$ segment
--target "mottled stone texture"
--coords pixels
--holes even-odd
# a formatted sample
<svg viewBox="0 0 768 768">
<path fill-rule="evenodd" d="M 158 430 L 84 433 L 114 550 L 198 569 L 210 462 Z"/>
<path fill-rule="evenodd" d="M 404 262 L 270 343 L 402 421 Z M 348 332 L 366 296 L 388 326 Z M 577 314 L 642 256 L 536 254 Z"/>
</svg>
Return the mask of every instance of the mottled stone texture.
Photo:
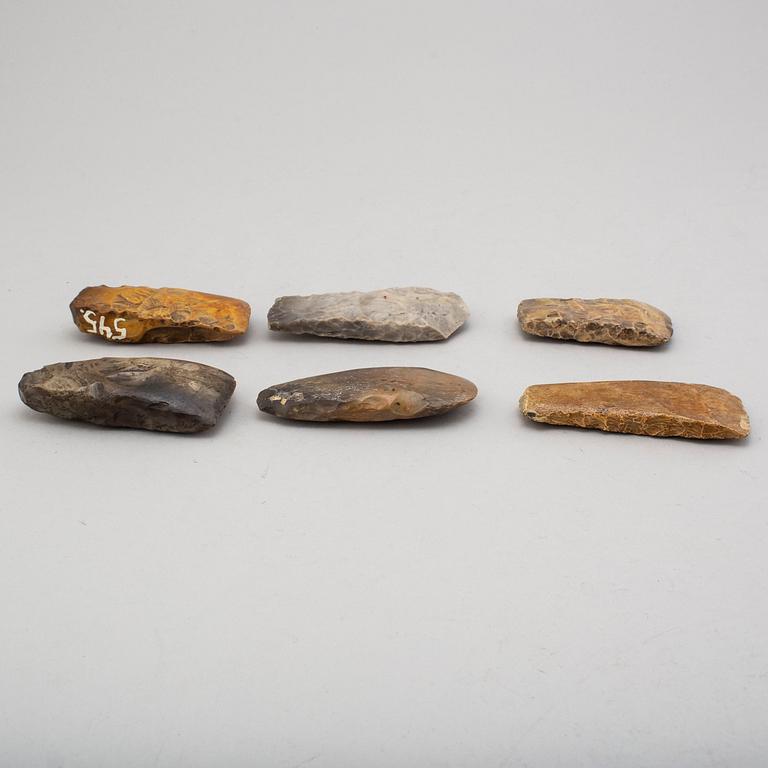
<svg viewBox="0 0 768 768">
<path fill-rule="evenodd" d="M 169 432 L 200 432 L 214 426 L 228 403 L 235 388 L 234 378 L 221 370 L 199 363 L 170 359 L 137 357 L 133 358 L 106 358 L 53 364 L 25 374 L 19 384 L 20 398 L 30 408 L 62 418 L 83 421 L 105 426 L 128 427 Z"/>
<path fill-rule="evenodd" d="M 518 309 L 518 319 L 523 330 L 529 334 L 554 338 L 617 345 L 642 347 L 655 346 L 668 342 L 673 332 L 671 320 L 664 312 L 648 304 L 628 299 L 576 299 L 538 298 L 521 301 Z"/>
<path fill-rule="evenodd" d="M 705 385 L 654 381 L 605 381 L 595 382 L 534 385 L 527 388 L 520 399 L 520 411 L 532 420 L 549 424 L 574 426 L 616 432 L 663 437 L 679 437 L 703 439 L 724 439 L 745 438 L 749 433 L 749 419 L 739 398 L 722 389 Z"/>
<path fill-rule="evenodd" d="M 461 377 L 428 369 L 408 367 L 381 367 L 345 371 L 306 378 L 272 386 L 262 391 L 258 397 L 258 406 L 263 411 L 283 418 L 311 421 L 333 421 L 372 422 L 419 418 L 441 414 L 468 403 L 477 395 L 477 389 L 473 383 Z"/>
<path fill-rule="evenodd" d="M 436 291 L 432 289 L 411 287 L 379 290 L 365 293 L 359 292 L 335 293 L 306 296 L 290 296 L 278 298 L 267 314 L 270 330 L 339 338 L 397 342 L 433 341 L 447 339 L 467 320 L 469 312 L 463 300 L 456 294 Z"/>
<path fill-rule="evenodd" d="M 110 341 L 127 343 L 154 342 L 164 343 L 189 342 L 226 341 L 245 333 L 249 325 L 250 307 L 246 302 L 238 299 L 176 288 L 152 288 L 144 286 L 96 286 L 83 289 L 69 305 L 74 322 L 82 332 L 93 334 Z"/>
</svg>

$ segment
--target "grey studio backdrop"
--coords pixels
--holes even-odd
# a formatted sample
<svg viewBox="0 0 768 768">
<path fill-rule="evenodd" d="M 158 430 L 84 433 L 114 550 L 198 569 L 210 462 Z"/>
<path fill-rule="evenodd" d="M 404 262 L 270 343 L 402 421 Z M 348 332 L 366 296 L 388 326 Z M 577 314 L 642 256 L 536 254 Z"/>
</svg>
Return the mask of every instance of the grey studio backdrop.
<svg viewBox="0 0 768 768">
<path fill-rule="evenodd" d="M 1 2 L 0 7 L 0 180 L 3 325 L 0 571 L 0 766 L 26 767 L 369 766 L 763 766 L 768 758 L 768 654 L 765 406 L 766 194 L 768 190 L 768 5 L 763 2 Z M 20 374 L 44 364 L 112 354 L 184 357 L 224 368 L 239 381 L 230 409 L 215 430 L 195 438 L 60 422 L 24 408 L 15 391 Z M 741 443 L 653 439 L 533 425 L 517 413 L 517 399 L 527 384 L 614 378 L 678 380 L 723 386 L 743 398 L 754 433 Z M 466 376 L 480 387 L 476 402 L 447 419 L 390 425 L 331 426 L 285 423 L 257 413 L 256 394 L 270 384 L 316 373 L 372 365 L 422 365 Z M 465 329 L 445 343 L 408 346 L 283 337 L 266 331 L 266 312 L 276 295 L 421 284 L 462 294 L 473 314 Z M 77 333 L 66 306 L 82 286 L 101 283 L 184 287 L 242 297 L 254 308 L 247 339 L 227 344 L 120 347 Z M 526 339 L 514 321 L 518 300 L 536 296 L 629 297 L 651 302 L 672 315 L 676 336 L 663 350 L 637 350 Z"/>
</svg>

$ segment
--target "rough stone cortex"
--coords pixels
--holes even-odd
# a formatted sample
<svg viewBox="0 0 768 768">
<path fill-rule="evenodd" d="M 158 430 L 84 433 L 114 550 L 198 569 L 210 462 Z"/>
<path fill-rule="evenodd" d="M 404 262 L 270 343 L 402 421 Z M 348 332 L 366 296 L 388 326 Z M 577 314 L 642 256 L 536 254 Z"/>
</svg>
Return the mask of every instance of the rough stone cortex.
<svg viewBox="0 0 768 768">
<path fill-rule="evenodd" d="M 461 377 L 424 368 L 398 367 L 382 367 L 344 371 L 316 376 L 275 385 L 264 390 L 258 395 L 258 406 L 263 411 L 283 418 L 312 421 L 335 421 L 372 422 L 419 418 L 441 414 L 470 402 L 477 395 L 477 389 L 473 383 Z"/>
<path fill-rule="evenodd" d="M 250 307 L 246 302 L 238 299 L 176 288 L 153 288 L 142 286 L 96 286 L 83 289 L 69 305 L 74 322 L 82 332 L 96 335 L 107 340 L 129 343 L 150 342 L 168 343 L 179 342 L 225 341 L 244 334 L 249 325 Z"/>
<path fill-rule="evenodd" d="M 180 360 L 138 357 L 134 358 L 106 358 L 54 364 L 25 374 L 18 385 L 21 400 L 32 409 L 65 419 L 84 421 L 103 426 L 128 427 L 170 432 L 200 432 L 215 425 L 230 399 L 235 387 L 235 380 L 224 371 L 202 364 Z"/>
<path fill-rule="evenodd" d="M 365 293 L 361 292 L 334 293 L 304 296 L 290 296 L 278 298 L 267 314 L 270 330 L 339 338 L 397 342 L 434 341 L 447 339 L 467 320 L 469 312 L 463 300 L 457 294 L 441 292 L 428 288 L 412 288 L 384 289 Z"/>
<path fill-rule="evenodd" d="M 602 298 L 590 300 L 580 299 L 537 298 L 522 301 L 518 308 L 518 319 L 523 330 L 529 334 L 553 338 L 627 346 L 655 346 L 669 342 L 673 332 L 671 319 L 664 312 L 648 304 L 628 299 L 608 299 Z"/>
<path fill-rule="evenodd" d="M 520 399 L 520 411 L 534 421 L 557 425 L 574 426 L 616 432 L 663 437 L 680 437 L 702 439 L 735 439 L 747 437 L 750 429 L 748 416 L 739 398 L 722 389 L 705 385 L 654 381 L 607 381 L 535 385 L 527 388 Z"/>
</svg>

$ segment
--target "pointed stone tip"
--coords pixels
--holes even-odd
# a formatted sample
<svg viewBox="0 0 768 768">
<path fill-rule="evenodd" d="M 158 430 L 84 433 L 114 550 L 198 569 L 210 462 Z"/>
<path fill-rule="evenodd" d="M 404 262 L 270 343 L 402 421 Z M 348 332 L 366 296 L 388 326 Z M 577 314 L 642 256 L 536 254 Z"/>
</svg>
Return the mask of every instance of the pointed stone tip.
<svg viewBox="0 0 768 768">
<path fill-rule="evenodd" d="M 272 399 L 275 393 L 275 389 L 271 387 L 261 391 L 257 397 L 257 405 L 260 411 L 274 415 L 275 411 L 275 400 Z"/>
<path fill-rule="evenodd" d="M 20 399 L 25 405 L 29 405 L 28 404 L 26 396 L 26 391 L 30 380 L 31 372 L 26 372 L 28 373 L 24 373 L 18 383 L 17 387 Z"/>
<path fill-rule="evenodd" d="M 734 431 L 734 435 L 735 439 L 745 439 L 751 434 L 751 426 L 749 417 L 747 411 L 743 410 L 743 415 L 740 417 L 738 427 Z M 739 402 L 741 405 L 741 401 L 739 398 Z M 743 403 L 741 408 L 743 409 Z"/>
</svg>

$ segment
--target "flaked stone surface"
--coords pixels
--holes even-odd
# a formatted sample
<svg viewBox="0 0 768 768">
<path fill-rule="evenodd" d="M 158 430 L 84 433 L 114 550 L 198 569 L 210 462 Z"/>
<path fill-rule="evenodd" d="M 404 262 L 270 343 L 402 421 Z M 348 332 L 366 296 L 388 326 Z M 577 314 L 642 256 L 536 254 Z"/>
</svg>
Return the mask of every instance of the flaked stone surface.
<svg viewBox="0 0 768 768">
<path fill-rule="evenodd" d="M 127 343 L 154 342 L 163 343 L 225 341 L 241 335 L 247 331 L 250 315 L 250 305 L 239 299 L 177 288 L 152 288 L 144 286 L 126 286 L 112 287 L 103 285 L 84 288 L 69 305 L 74 322 L 82 332 L 95 335 L 109 341 Z"/>
<path fill-rule="evenodd" d="M 606 431 L 663 437 L 680 437 L 702 439 L 734 439 L 747 437 L 750 430 L 749 419 L 740 399 L 723 389 L 699 384 L 651 381 L 601 381 L 591 382 L 534 385 L 527 388 L 520 399 L 520 411 L 534 421 L 557 425 L 575 426 Z"/>
<path fill-rule="evenodd" d="M 475 399 L 478 390 L 473 383 L 461 377 L 429 369 L 412 367 L 379 367 L 350 370 L 310 377 L 275 385 L 264 390 L 258 395 L 258 406 L 262 411 L 287 419 L 314 421 L 333 421 L 372 422 L 419 418 L 446 413 Z"/>
<path fill-rule="evenodd" d="M 21 400 L 32 409 L 61 418 L 88 422 L 102 426 L 128 427 L 167 432 L 199 432 L 213 427 L 228 403 L 235 388 L 235 379 L 222 370 L 199 363 L 172 359 L 139 357 L 127 358 L 105 358 L 53 364 L 24 374 L 18 385 Z"/>
<path fill-rule="evenodd" d="M 617 345 L 642 347 L 655 346 L 669 342 L 673 332 L 671 319 L 662 311 L 648 304 L 630 299 L 579 299 L 538 298 L 521 301 L 518 308 L 518 319 L 523 330 L 529 334 L 553 338 Z"/>
<path fill-rule="evenodd" d="M 268 323 L 271 330 L 338 338 L 396 342 L 434 341 L 448 339 L 469 317 L 468 309 L 461 297 L 454 293 L 441 292 L 428 288 L 408 287 L 362 292 L 331 293 L 306 296 L 288 296 L 278 298 L 268 313 Z"/>
</svg>

